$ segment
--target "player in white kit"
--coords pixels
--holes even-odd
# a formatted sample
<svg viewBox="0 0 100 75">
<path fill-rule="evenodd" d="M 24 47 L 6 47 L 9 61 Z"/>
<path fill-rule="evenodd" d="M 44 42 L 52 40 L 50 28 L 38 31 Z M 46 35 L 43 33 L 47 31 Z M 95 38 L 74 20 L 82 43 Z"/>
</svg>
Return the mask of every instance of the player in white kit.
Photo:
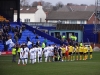
<svg viewBox="0 0 100 75">
<path fill-rule="evenodd" d="M 52 44 L 50 48 L 51 48 L 50 58 L 51 56 L 51 61 L 53 61 L 54 51 L 54 46 Z"/>
<path fill-rule="evenodd" d="M 34 50 L 34 61 L 36 64 L 37 53 L 38 49 L 35 45 Z"/>
<path fill-rule="evenodd" d="M 35 55 L 35 51 L 34 48 L 31 48 L 30 51 L 30 63 L 34 64 L 35 62 L 35 57 L 34 59 Z"/>
<path fill-rule="evenodd" d="M 27 46 L 24 48 L 25 53 L 24 55 L 25 63 L 26 65 L 28 61 L 29 49 Z"/>
<path fill-rule="evenodd" d="M 54 52 L 53 51 L 54 47 L 49 45 L 48 48 L 48 53 L 49 51 L 48 56 L 49 62 L 53 61 Z"/>
<path fill-rule="evenodd" d="M 49 51 L 48 52 L 48 47 L 45 47 L 43 51 L 44 52 L 45 62 L 47 62 Z"/>
<path fill-rule="evenodd" d="M 22 64 L 25 65 L 24 61 L 24 57 L 25 51 L 24 50 L 25 46 L 23 44 L 20 50 L 20 59 L 18 61 L 18 66 L 20 63 L 21 60 L 22 62 Z"/>
<path fill-rule="evenodd" d="M 41 62 L 42 62 L 42 56 L 43 52 L 42 51 L 42 47 L 38 47 L 38 52 L 37 50 L 38 54 L 38 63 Z"/>
</svg>

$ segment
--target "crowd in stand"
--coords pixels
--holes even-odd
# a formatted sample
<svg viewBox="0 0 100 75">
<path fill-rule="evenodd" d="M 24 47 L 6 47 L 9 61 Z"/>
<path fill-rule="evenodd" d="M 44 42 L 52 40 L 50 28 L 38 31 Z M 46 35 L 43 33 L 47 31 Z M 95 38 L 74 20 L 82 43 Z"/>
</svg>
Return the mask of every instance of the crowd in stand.
<svg viewBox="0 0 100 75">
<path fill-rule="evenodd" d="M 23 25 L 19 27 L 19 26 L 14 27 L 9 24 L 11 23 L 7 22 L 0 22 L 0 44 L 1 42 L 4 46 L 4 50 L 7 50 L 8 48 L 8 46 L 7 41 L 11 39 L 13 43 L 17 43 L 18 41 L 18 39 L 20 39 L 22 34 L 22 30 L 23 32 L 25 30 L 25 26 Z M 14 35 L 14 36 L 13 38 L 11 34 L 8 33 L 13 33 Z"/>
<path fill-rule="evenodd" d="M 10 48 L 11 49 L 14 45 L 18 45 L 19 44 L 18 41 L 21 37 L 22 36 L 22 32 L 27 29 L 26 28 L 24 25 L 20 26 L 11 26 L 9 22 L 8 23 L 4 22 L 5 23 L 1 22 L 0 23 L 0 44 L 1 42 L 4 46 L 4 51 L 6 51 Z M 37 41 L 35 44 L 34 41 L 30 41 L 30 35 L 27 35 L 27 36 L 26 40 L 28 40 L 23 42 L 27 42 L 28 47 L 31 43 L 33 47 L 33 45 L 35 45 L 39 46 L 43 43 L 39 41 L 39 37 L 36 33 L 35 30 L 33 33 L 36 35 L 35 38 Z M 47 44 L 47 39 L 44 39 L 45 45 Z M 10 34 L 11 33 L 13 34 Z M 14 35 L 14 36 L 13 37 L 13 35 Z"/>
</svg>

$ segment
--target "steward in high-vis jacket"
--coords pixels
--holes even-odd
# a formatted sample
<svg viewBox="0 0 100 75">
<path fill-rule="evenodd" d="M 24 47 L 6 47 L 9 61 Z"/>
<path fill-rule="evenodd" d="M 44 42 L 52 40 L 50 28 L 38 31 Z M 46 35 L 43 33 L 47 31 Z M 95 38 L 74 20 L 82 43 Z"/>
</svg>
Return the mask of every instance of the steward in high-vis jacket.
<svg viewBox="0 0 100 75">
<path fill-rule="evenodd" d="M 16 56 L 17 52 L 16 47 L 15 45 L 12 49 L 12 62 L 16 62 Z"/>
</svg>

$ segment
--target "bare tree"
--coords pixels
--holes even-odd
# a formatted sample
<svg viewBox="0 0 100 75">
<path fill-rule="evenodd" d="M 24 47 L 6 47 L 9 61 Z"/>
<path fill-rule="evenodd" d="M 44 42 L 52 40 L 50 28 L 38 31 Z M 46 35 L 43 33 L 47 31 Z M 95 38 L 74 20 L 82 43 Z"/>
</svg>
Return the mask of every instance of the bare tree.
<svg viewBox="0 0 100 75">
<path fill-rule="evenodd" d="M 87 6 L 87 4 L 81 4 L 81 6 Z"/>
<path fill-rule="evenodd" d="M 32 2 L 31 6 L 32 5 L 34 7 L 35 7 L 39 4 L 37 3 L 39 2 L 36 1 Z"/>
<path fill-rule="evenodd" d="M 43 6 L 45 9 L 51 9 L 53 7 L 51 3 L 49 2 L 45 2 Z"/>
<path fill-rule="evenodd" d="M 79 4 L 67 3 L 67 6 L 74 6 Z"/>
<path fill-rule="evenodd" d="M 72 6 L 74 4 L 72 3 L 67 3 L 67 6 Z"/>
<path fill-rule="evenodd" d="M 64 6 L 65 5 L 61 2 L 60 2 L 56 3 L 57 10 L 58 9 Z"/>
<path fill-rule="evenodd" d="M 20 0 L 20 6 L 29 6 L 29 0 Z"/>
<path fill-rule="evenodd" d="M 42 0 L 40 0 L 41 4 L 42 5 L 44 10 L 47 11 L 51 11 L 53 7 L 53 6 L 50 2 L 46 2 Z M 35 0 L 31 5 L 34 7 L 36 7 L 38 4 L 37 0 L 36 2 Z"/>
</svg>

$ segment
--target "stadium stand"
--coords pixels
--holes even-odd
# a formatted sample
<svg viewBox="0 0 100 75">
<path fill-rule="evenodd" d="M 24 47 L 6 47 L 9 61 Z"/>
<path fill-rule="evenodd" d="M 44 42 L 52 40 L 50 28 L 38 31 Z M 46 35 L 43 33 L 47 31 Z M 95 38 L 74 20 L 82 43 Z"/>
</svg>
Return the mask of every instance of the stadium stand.
<svg viewBox="0 0 100 75">
<path fill-rule="evenodd" d="M 29 36 L 31 42 L 34 42 L 35 45 L 38 40 L 39 40 L 42 45 L 42 41 L 43 43 L 46 38 L 47 40 L 47 45 L 52 44 L 61 44 L 61 41 L 45 33 L 38 30 L 27 25 L 25 25 L 27 29 L 23 30 L 22 33 L 21 38 L 18 39 L 18 43 L 20 44 L 25 43 L 27 43 L 27 37 Z M 10 30 L 8 33 L 12 38 L 13 42 L 16 43 L 16 41 L 14 37 L 15 35 L 15 31 L 14 33 L 12 29 L 15 28 L 16 30 L 17 26 L 19 28 L 23 26 L 22 24 L 22 26 L 18 25 L 16 24 L 18 23 L 12 23 L 10 24 L 11 28 L 11 32 Z M 4 46 L 2 42 L 0 42 L 0 51 L 4 51 Z M 8 47 L 8 51 L 12 50 L 10 49 L 12 48 Z M 38 34 L 38 39 L 36 39 L 36 37 Z M 35 35 L 34 31 L 35 29 L 36 33 Z M 7 24 L 4 25 L 7 26 Z"/>
</svg>

